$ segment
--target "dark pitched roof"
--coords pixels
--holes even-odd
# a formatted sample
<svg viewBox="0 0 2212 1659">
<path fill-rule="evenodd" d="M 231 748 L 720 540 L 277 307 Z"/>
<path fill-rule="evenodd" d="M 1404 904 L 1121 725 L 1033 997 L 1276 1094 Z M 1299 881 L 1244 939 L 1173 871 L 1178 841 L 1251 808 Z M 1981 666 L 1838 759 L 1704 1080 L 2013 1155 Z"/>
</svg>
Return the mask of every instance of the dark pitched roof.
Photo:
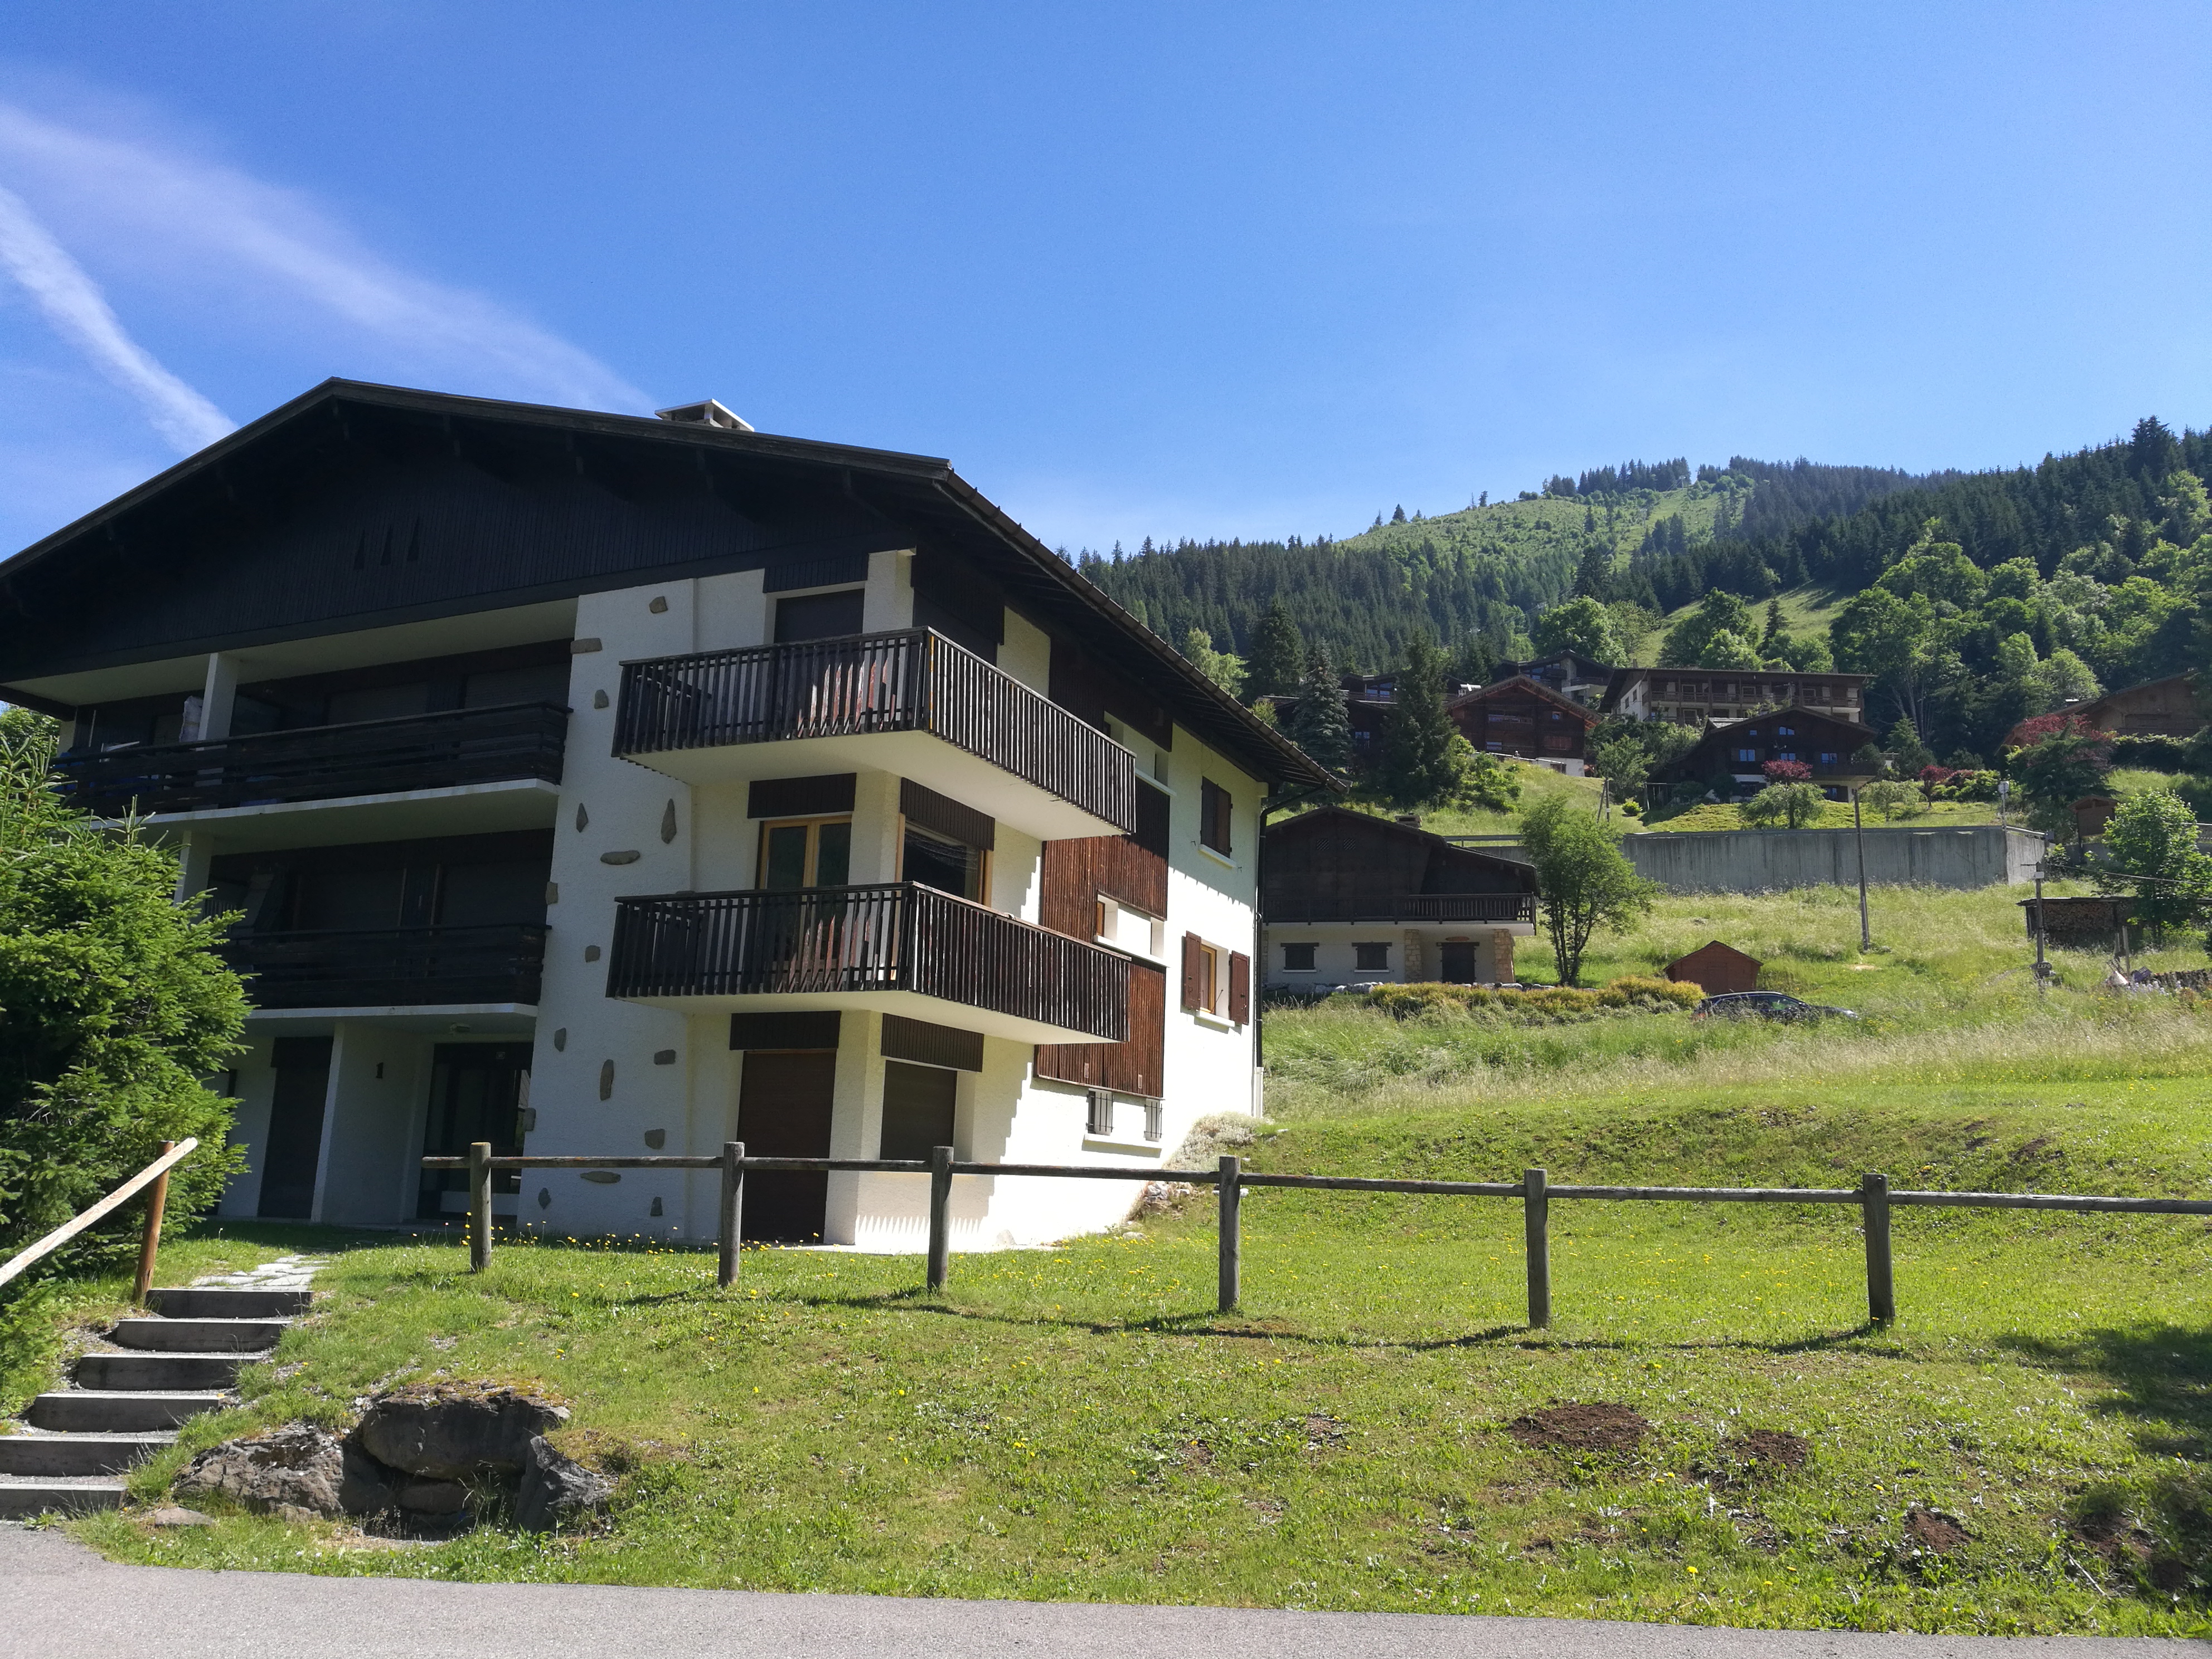
<svg viewBox="0 0 2212 1659">
<path fill-rule="evenodd" d="M 1447 708 L 1453 710 L 1485 701 L 1508 690 L 1525 691 L 1556 706 L 1562 711 L 1574 714 L 1587 726 L 1595 726 L 1601 717 L 1589 708 L 1524 675 L 1516 674 L 1469 691 L 1461 693 L 1447 701 Z"/>
<path fill-rule="evenodd" d="M 1762 678 L 1785 678 L 1794 680 L 1811 679 L 1863 685 L 1871 682 L 1872 676 L 1831 670 L 1724 670 L 1668 665 L 1630 665 L 1614 667 L 1599 704 L 1601 712 L 1611 712 L 1637 678 L 1668 674 L 1753 676 Z"/>
<path fill-rule="evenodd" d="M 1618 671 L 1612 666 L 1586 654 L 1570 649 L 1564 649 L 1530 659 L 1507 662 L 1502 665 L 1513 673 L 1525 673 L 1531 670 L 1565 661 L 1580 666 L 1586 666 L 1598 672 L 1609 675 Z"/>
<path fill-rule="evenodd" d="M 611 586 L 860 554 L 892 546 L 941 545 L 994 577 L 1033 618 L 1135 680 L 1197 736 L 1267 781 L 1307 789 L 1342 786 L 959 477 L 947 460 L 676 421 L 483 399 L 332 379 L 0 563 L 0 684 L 50 674 L 566 597 Z M 246 629 L 180 580 L 187 559 L 220 560 L 239 538 L 279 526 L 354 465 L 405 459 L 471 470 L 498 482 L 553 480 L 608 520 L 628 504 L 620 534 L 551 557 L 427 561 L 404 601 L 337 595 L 314 583 L 313 602 Z M 82 626 L 121 585 L 160 619 L 128 641 L 96 639 Z"/>
<path fill-rule="evenodd" d="M 1526 861 L 1461 846 L 1443 836 L 1389 819 L 1336 805 L 1323 805 L 1268 823 L 1264 835 L 1269 842 L 1327 832 L 1363 834 L 1398 840 L 1420 847 L 1431 857 L 1462 868 L 1479 866 L 1517 880 L 1528 892 L 1537 890 L 1534 867 Z"/>
<path fill-rule="evenodd" d="M 1877 734 L 1870 728 L 1827 713 L 1795 703 L 1789 706 L 1724 721 L 1708 721 L 1696 744 L 1672 763 L 1655 773 L 1654 781 L 1666 781 L 1707 775 L 1696 769 L 1701 758 L 1717 748 L 1727 746 L 1746 727 L 1788 717 L 1814 727 L 1832 728 L 1835 742 L 1846 756 L 1876 739 Z"/>
</svg>

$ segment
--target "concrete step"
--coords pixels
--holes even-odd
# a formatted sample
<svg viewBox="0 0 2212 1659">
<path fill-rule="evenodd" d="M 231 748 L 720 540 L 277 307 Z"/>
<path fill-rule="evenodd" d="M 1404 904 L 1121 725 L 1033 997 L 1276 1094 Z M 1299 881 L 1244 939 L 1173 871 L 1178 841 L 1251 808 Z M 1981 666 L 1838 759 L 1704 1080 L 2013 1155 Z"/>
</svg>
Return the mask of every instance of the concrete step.
<svg viewBox="0 0 2212 1659">
<path fill-rule="evenodd" d="M 233 1403 L 228 1395 L 216 1391 L 180 1392 L 115 1391 L 80 1389 L 40 1395 L 32 1401 L 24 1414 L 25 1421 L 36 1429 L 55 1432 L 129 1435 L 170 1430 L 203 1413 L 223 1408 Z"/>
<path fill-rule="evenodd" d="M 126 1494 L 124 1482 L 109 1477 L 0 1477 L 0 1519 L 23 1518 L 50 1511 L 82 1512 L 118 1508 Z"/>
<path fill-rule="evenodd" d="M 115 1474 L 133 1468 L 177 1438 L 173 1432 L 128 1435 L 21 1431 L 0 1436 L 0 1475 L 33 1476 L 76 1476 Z"/>
<path fill-rule="evenodd" d="M 80 1389 L 170 1393 L 228 1389 L 242 1367 L 260 1357 L 237 1353 L 185 1353 L 143 1352 L 116 1353 L 88 1353 L 77 1359 L 72 1378 Z"/>
<path fill-rule="evenodd" d="M 191 1317 L 132 1316 L 117 1320 L 107 1334 L 110 1340 L 123 1347 L 153 1352 L 207 1353 L 218 1352 L 264 1352 L 273 1347 L 289 1324 L 283 1320 Z"/>
<path fill-rule="evenodd" d="M 149 1292 L 148 1305 L 154 1312 L 173 1319 L 204 1318 L 240 1319 L 284 1318 L 307 1312 L 313 1297 L 306 1289 L 290 1290 L 210 1287 L 155 1288 Z"/>
</svg>

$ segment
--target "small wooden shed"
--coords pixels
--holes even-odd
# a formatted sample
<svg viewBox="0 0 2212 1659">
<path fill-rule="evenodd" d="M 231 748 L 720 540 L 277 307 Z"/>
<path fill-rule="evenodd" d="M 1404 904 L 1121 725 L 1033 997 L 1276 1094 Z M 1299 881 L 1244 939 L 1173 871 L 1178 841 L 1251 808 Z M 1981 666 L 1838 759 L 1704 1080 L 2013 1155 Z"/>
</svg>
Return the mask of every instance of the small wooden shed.
<svg viewBox="0 0 2212 1659">
<path fill-rule="evenodd" d="M 1709 995 L 1720 995 L 1755 990 L 1762 961 L 1717 940 L 1667 964 L 1663 971 L 1668 981 L 1696 983 Z"/>
</svg>

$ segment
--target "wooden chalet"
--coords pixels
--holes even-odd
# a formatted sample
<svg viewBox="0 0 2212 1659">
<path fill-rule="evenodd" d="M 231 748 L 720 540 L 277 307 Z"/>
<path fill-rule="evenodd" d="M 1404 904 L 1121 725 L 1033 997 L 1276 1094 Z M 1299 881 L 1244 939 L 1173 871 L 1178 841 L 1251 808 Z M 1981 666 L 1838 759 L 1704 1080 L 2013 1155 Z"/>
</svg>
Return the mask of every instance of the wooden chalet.
<svg viewBox="0 0 2212 1659">
<path fill-rule="evenodd" d="M 1527 864 L 1468 848 L 1412 825 L 1339 808 L 1323 807 L 1269 825 L 1263 843 L 1261 891 L 1265 984 L 1268 988 L 1324 990 L 1350 984 L 1385 981 L 1511 982 L 1513 939 L 1534 933 L 1536 884 L 1534 869 Z"/>
<path fill-rule="evenodd" d="M 1582 775 L 1586 770 L 1588 736 L 1601 716 L 1566 696 L 1525 675 L 1517 674 L 1450 699 L 1446 707 L 1462 732 L 1479 751 L 1512 756 L 1552 767 L 1572 775 Z"/>
<path fill-rule="evenodd" d="M 2184 673 L 2112 692 L 2094 700 L 2069 705 L 2057 712 L 2083 719 L 2097 730 L 2112 732 L 2120 736 L 2166 736 L 2187 738 L 2205 727 L 2206 719 L 2198 710 L 2191 674 Z"/>
<path fill-rule="evenodd" d="M 1794 761 L 1808 766 L 1813 781 L 1837 792 L 1872 775 L 1851 759 L 1856 751 L 1875 740 L 1875 733 L 1866 726 L 1796 704 L 1759 716 L 1709 726 L 1697 744 L 1650 781 L 1656 790 L 1686 781 L 1705 782 L 1726 775 L 1734 779 L 1739 792 L 1754 792 L 1767 781 L 1763 769 L 1771 761 Z"/>
</svg>

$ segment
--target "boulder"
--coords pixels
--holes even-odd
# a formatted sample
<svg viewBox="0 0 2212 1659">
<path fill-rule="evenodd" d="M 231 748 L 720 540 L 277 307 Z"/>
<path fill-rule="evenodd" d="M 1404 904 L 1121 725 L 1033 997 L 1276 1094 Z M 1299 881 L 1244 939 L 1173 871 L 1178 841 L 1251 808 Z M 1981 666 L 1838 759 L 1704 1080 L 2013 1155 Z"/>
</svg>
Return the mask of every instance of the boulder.
<svg viewBox="0 0 2212 1659">
<path fill-rule="evenodd" d="M 342 1476 L 338 1493 L 339 1507 L 345 1515 L 362 1516 L 380 1514 L 392 1509 L 398 1503 L 397 1487 L 404 1478 L 376 1460 L 362 1448 L 354 1436 L 342 1443 Z"/>
<path fill-rule="evenodd" d="M 562 1455 L 542 1436 L 530 1440 L 515 1502 L 514 1516 L 517 1525 L 526 1531 L 548 1531 L 562 1522 L 603 1507 L 614 1492 L 612 1480 Z"/>
<path fill-rule="evenodd" d="M 295 1423 L 256 1436 L 229 1441 L 197 1455 L 177 1479 L 174 1488 L 183 1496 L 221 1494 L 252 1510 L 298 1522 L 339 1514 L 344 1459 L 338 1440 L 312 1425 Z"/>
<path fill-rule="evenodd" d="M 464 1479 L 488 1470 L 511 1474 L 526 1468 L 532 1440 L 567 1420 L 566 1409 L 508 1387 L 442 1382 L 403 1388 L 380 1395 L 368 1407 L 355 1433 L 363 1449 L 378 1461 L 406 1474 L 444 1480 Z"/>
<path fill-rule="evenodd" d="M 410 1514 L 444 1516 L 461 1515 L 468 1509 L 470 1489 L 459 1481 L 419 1478 L 404 1478 L 396 1492 L 398 1508 Z"/>
</svg>

